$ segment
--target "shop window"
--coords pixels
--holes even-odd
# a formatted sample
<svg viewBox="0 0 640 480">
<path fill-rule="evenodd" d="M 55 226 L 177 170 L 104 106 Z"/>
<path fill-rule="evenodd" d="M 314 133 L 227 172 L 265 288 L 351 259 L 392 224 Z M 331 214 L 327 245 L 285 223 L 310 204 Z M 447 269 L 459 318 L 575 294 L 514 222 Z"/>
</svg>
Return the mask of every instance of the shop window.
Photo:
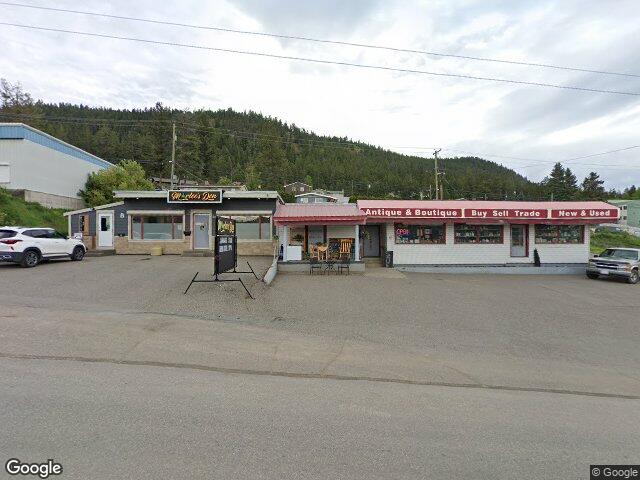
<svg viewBox="0 0 640 480">
<path fill-rule="evenodd" d="M 446 243 L 446 227 L 444 224 L 430 225 L 415 225 L 395 224 L 395 244 L 442 244 Z"/>
<path fill-rule="evenodd" d="M 503 244 L 503 225 L 479 225 L 455 224 L 454 233 L 455 243 L 470 244 Z"/>
<path fill-rule="evenodd" d="M 584 243 L 584 226 L 580 225 L 535 225 L 535 244 L 580 244 Z"/>
<path fill-rule="evenodd" d="M 236 231 L 238 239 L 254 240 L 261 239 L 268 240 L 272 238 L 270 225 L 271 225 L 269 216 L 264 216 L 255 215 L 251 216 L 235 216 L 231 217 L 236 221 Z"/>
<path fill-rule="evenodd" d="M 159 215 L 135 215 L 131 217 L 131 238 L 135 240 L 153 240 L 157 241 L 168 240 L 183 239 L 183 216 Z"/>
</svg>

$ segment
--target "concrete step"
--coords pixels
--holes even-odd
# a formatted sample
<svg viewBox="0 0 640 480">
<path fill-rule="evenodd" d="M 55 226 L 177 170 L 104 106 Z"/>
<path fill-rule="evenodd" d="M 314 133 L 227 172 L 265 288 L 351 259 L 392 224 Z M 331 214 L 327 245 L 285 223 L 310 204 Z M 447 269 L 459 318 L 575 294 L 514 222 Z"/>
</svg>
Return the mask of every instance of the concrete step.
<svg viewBox="0 0 640 480">
<path fill-rule="evenodd" d="M 367 257 L 363 258 L 366 268 L 369 268 L 382 267 L 382 259 L 378 257 L 371 258 Z"/>
<path fill-rule="evenodd" d="M 184 250 L 181 255 L 185 257 L 214 257 L 216 253 L 212 250 Z"/>
<path fill-rule="evenodd" d="M 87 257 L 101 257 L 106 256 L 115 255 L 116 253 L 115 249 L 109 249 L 107 250 L 88 250 L 85 255 Z"/>
</svg>

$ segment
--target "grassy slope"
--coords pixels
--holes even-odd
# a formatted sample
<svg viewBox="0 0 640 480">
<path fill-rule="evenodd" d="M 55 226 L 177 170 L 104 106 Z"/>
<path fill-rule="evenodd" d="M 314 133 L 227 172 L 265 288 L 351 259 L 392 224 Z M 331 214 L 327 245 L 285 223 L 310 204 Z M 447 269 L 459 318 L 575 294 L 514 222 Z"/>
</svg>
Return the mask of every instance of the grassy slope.
<svg viewBox="0 0 640 480">
<path fill-rule="evenodd" d="M 36 203 L 26 202 L 21 199 L 12 196 L 6 189 L 0 188 L 0 226 L 9 225 L 14 225 L 32 227 L 49 227 L 54 228 L 62 233 L 67 233 L 67 223 L 66 218 L 62 216 L 65 210 L 59 209 L 48 209 Z"/>
<path fill-rule="evenodd" d="M 594 233 L 591 237 L 590 249 L 592 253 L 601 253 L 605 248 L 612 247 L 617 247 L 640 248 L 640 237 L 635 236 L 625 232 L 619 233 L 605 231 Z"/>
</svg>

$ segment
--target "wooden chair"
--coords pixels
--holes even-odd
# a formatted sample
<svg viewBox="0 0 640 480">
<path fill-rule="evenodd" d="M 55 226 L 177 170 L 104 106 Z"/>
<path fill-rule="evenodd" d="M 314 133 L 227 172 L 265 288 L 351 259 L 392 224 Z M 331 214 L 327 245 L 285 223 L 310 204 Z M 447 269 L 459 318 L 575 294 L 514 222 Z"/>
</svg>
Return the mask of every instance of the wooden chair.
<svg viewBox="0 0 640 480">
<path fill-rule="evenodd" d="M 314 259 L 319 260 L 319 256 L 318 247 L 315 245 L 311 245 L 310 248 L 310 259 Z"/>
<path fill-rule="evenodd" d="M 321 260 L 327 261 L 328 259 L 328 247 L 326 246 L 319 246 L 317 247 L 318 251 L 318 259 Z"/>
<path fill-rule="evenodd" d="M 340 242 L 340 255 L 349 254 L 351 253 L 351 248 L 353 241 L 353 239 L 341 239 Z"/>
</svg>

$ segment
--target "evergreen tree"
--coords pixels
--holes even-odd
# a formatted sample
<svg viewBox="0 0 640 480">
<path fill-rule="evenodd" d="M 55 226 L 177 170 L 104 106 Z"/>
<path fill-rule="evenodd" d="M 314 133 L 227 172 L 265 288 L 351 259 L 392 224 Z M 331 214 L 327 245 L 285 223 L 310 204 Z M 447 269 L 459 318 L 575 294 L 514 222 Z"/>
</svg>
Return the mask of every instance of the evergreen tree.
<svg viewBox="0 0 640 480">
<path fill-rule="evenodd" d="M 596 200 L 604 200 L 606 197 L 606 193 L 604 187 L 603 188 L 604 183 L 596 172 L 591 172 L 583 181 L 581 187 L 582 191 L 582 195 L 585 199 Z"/>
</svg>

